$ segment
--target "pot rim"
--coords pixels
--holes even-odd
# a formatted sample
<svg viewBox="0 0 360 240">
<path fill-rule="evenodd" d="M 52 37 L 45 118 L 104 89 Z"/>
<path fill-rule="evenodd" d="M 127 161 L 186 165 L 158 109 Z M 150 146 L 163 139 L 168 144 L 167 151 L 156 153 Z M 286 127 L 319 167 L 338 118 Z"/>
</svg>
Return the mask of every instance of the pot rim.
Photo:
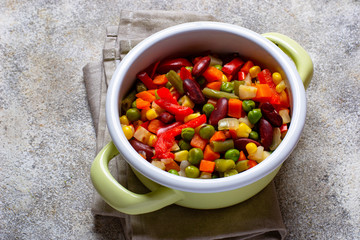
<svg viewBox="0 0 360 240">
<path fill-rule="evenodd" d="M 211 22 L 192 22 L 177 25 L 158 32 L 145 39 L 133 48 L 123 59 L 118 66 L 110 82 L 107 94 L 106 103 L 106 118 L 109 131 L 115 145 L 121 154 L 132 167 L 145 176 L 161 185 L 174 189 L 188 192 L 207 193 L 228 191 L 243 187 L 255 182 L 269 174 L 278 168 L 292 152 L 298 142 L 305 123 L 306 109 L 306 101 L 305 90 L 302 82 L 294 64 L 284 52 L 280 50 L 277 46 L 259 34 L 245 28 L 227 23 Z M 273 57 L 276 59 L 287 77 L 292 97 L 292 119 L 286 136 L 278 147 L 272 154 L 259 164 L 248 170 L 230 177 L 213 179 L 195 179 L 177 176 L 166 172 L 156 167 L 141 157 L 132 147 L 129 142 L 123 134 L 119 118 L 119 91 L 123 82 L 126 71 L 137 58 L 149 47 L 165 38 L 171 37 L 184 32 L 198 31 L 199 30 L 207 30 L 230 33 L 250 40 L 259 45 Z"/>
</svg>

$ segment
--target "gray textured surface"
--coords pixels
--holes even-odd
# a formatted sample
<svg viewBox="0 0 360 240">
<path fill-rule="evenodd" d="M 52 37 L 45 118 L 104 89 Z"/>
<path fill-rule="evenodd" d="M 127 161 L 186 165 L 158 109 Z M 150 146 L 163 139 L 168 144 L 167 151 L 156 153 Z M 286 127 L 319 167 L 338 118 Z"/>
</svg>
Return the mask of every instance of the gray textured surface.
<svg viewBox="0 0 360 240">
<path fill-rule="evenodd" d="M 314 77 L 307 91 L 308 103 L 306 125 L 298 146 L 284 165 L 276 179 L 280 203 L 284 220 L 289 232 L 288 239 L 360 239 L 360 159 L 359 152 L 360 28 L 359 19 L 360 1 L 259 1 L 227 1 L 222 3 L 214 0 L 189 0 L 185 2 L 178 0 L 156 1 L 63 1 L 4 1 L 0 2 L 0 209 L 0 239 L 115 239 L 121 235 L 119 219 L 93 217 L 90 212 L 92 186 L 89 177 L 90 164 L 94 157 L 95 135 L 86 99 L 81 70 L 86 63 L 100 59 L 106 25 L 117 25 L 120 8 L 137 9 L 189 10 L 210 13 L 224 21 L 240 25 L 260 33 L 273 31 L 282 33 L 296 40 L 310 53 L 315 65 Z"/>
</svg>

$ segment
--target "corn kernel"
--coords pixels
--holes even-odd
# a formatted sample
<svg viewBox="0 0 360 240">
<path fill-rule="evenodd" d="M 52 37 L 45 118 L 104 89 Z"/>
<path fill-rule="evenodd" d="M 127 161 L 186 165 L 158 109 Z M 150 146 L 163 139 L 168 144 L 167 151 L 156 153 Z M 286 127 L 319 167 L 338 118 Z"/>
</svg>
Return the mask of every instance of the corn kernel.
<svg viewBox="0 0 360 240">
<path fill-rule="evenodd" d="M 188 159 L 188 152 L 187 150 L 184 150 L 174 153 L 174 160 L 179 162 L 184 161 Z"/>
<path fill-rule="evenodd" d="M 256 152 L 257 150 L 257 146 L 256 144 L 251 142 L 252 143 L 248 143 L 246 146 L 246 149 L 249 154 L 252 154 Z"/>
<path fill-rule="evenodd" d="M 129 121 L 126 115 L 124 115 L 120 117 L 120 123 L 124 125 L 129 125 L 130 122 Z"/>
<path fill-rule="evenodd" d="M 238 128 L 236 130 L 237 136 L 240 137 L 245 137 L 247 138 L 252 130 L 251 129 L 249 126 L 242 122 L 243 123 L 240 123 Z"/>
<path fill-rule="evenodd" d="M 133 137 L 134 133 L 134 131 L 132 127 L 131 126 L 127 126 L 125 124 L 122 128 L 123 131 L 126 138 L 129 140 Z"/>
<path fill-rule="evenodd" d="M 183 106 L 191 108 L 194 108 L 195 105 L 191 99 L 186 95 L 185 95 L 179 99 L 179 103 L 182 107 Z"/>
<path fill-rule="evenodd" d="M 249 71 L 251 78 L 253 78 L 257 77 L 258 73 L 262 72 L 261 71 L 261 68 L 258 66 L 254 66 L 250 68 Z"/>
<path fill-rule="evenodd" d="M 189 121 L 198 117 L 201 115 L 198 111 L 197 113 L 194 113 L 190 114 L 184 118 L 184 123 L 189 122 Z"/>
<path fill-rule="evenodd" d="M 153 134 L 151 135 L 150 136 L 148 141 L 148 145 L 151 147 L 153 147 L 158 138 L 157 137 L 157 136 Z"/>
<path fill-rule="evenodd" d="M 153 109 L 149 109 L 146 113 L 146 117 L 148 120 L 152 120 L 158 117 L 158 115 L 156 111 L 154 110 L 156 109 L 151 108 Z"/>
<path fill-rule="evenodd" d="M 224 73 L 222 76 L 221 82 L 228 82 L 228 79 Z"/>
<path fill-rule="evenodd" d="M 276 72 L 275 71 L 272 75 L 273 81 L 275 84 L 276 85 L 277 85 L 282 81 L 282 77 L 280 73 Z"/>
<path fill-rule="evenodd" d="M 280 93 L 285 90 L 286 86 L 284 81 L 281 81 L 280 83 L 276 85 L 276 90 L 279 94 Z"/>
</svg>

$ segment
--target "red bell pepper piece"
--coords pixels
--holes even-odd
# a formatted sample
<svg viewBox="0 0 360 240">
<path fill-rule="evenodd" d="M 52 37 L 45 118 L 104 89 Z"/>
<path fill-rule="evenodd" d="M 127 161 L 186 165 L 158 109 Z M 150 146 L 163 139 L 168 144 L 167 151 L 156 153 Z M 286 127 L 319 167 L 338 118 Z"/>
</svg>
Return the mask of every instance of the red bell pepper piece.
<svg viewBox="0 0 360 240">
<path fill-rule="evenodd" d="M 175 117 L 183 118 L 187 116 L 188 115 L 193 113 L 193 109 L 190 108 L 185 106 L 181 106 L 177 104 L 172 103 L 165 99 L 157 99 L 159 100 L 155 100 L 155 103 L 170 113 L 174 115 L 175 115 Z"/>
<path fill-rule="evenodd" d="M 180 70 L 180 78 L 183 80 L 187 79 L 194 80 L 190 71 L 184 67 L 183 66 Z"/>
<path fill-rule="evenodd" d="M 247 75 L 248 74 L 243 71 L 239 71 L 238 74 L 238 80 L 243 81 L 241 80 L 245 80 L 245 79 Z"/>
<path fill-rule="evenodd" d="M 272 97 L 271 95 L 270 103 L 274 105 L 279 105 L 280 103 L 280 96 L 277 92 L 275 83 L 273 81 L 271 72 L 267 69 L 265 69 L 258 73 L 258 79 L 261 84 L 267 84 L 270 88 L 272 92 Z"/>
<path fill-rule="evenodd" d="M 152 64 L 147 68 L 144 71 L 148 74 L 150 78 L 153 78 L 156 72 L 158 66 L 160 62 L 161 61 L 158 61 Z"/>
<path fill-rule="evenodd" d="M 254 66 L 254 63 L 251 61 L 247 61 L 240 70 L 240 71 L 245 73 L 245 75 L 248 74 L 250 68 Z"/>
<path fill-rule="evenodd" d="M 143 71 L 138 74 L 137 73 L 137 78 L 143 82 L 148 89 L 156 89 L 157 87 L 157 85 L 153 83 L 152 79 L 149 76 L 145 71 Z"/>
<path fill-rule="evenodd" d="M 242 59 L 240 57 L 236 57 L 228 63 L 223 66 L 222 71 L 227 75 L 231 75 L 231 76 L 235 75 L 239 71 L 241 67 L 244 63 Z"/>
<path fill-rule="evenodd" d="M 170 102 L 178 105 L 178 102 L 177 101 L 171 93 L 170 90 L 164 87 L 161 88 L 156 91 L 157 95 L 161 98 L 159 99 L 164 99 L 170 101 Z"/>
<path fill-rule="evenodd" d="M 174 122 L 174 123 L 167 125 L 158 129 L 156 133 L 156 134 L 158 137 L 162 134 L 169 130 L 170 129 L 174 128 L 182 124 L 180 123 L 182 122 Z"/>
<path fill-rule="evenodd" d="M 176 136 L 181 134 L 182 129 L 190 127 L 195 128 L 205 123 L 206 123 L 206 115 L 202 115 L 188 122 L 175 127 L 168 130 L 159 136 L 158 135 L 158 139 L 156 142 L 154 147 L 155 149 L 155 154 L 153 158 L 161 158 L 159 159 L 168 158 L 174 158 L 174 154 L 170 152 L 170 149 L 173 145 L 175 141 Z"/>
<path fill-rule="evenodd" d="M 184 58 L 177 58 L 175 59 L 168 59 L 161 61 L 157 68 L 157 72 L 161 74 L 164 74 L 170 71 L 171 70 L 177 71 L 181 69 L 182 67 L 191 66 L 193 64 L 186 59 Z"/>
</svg>

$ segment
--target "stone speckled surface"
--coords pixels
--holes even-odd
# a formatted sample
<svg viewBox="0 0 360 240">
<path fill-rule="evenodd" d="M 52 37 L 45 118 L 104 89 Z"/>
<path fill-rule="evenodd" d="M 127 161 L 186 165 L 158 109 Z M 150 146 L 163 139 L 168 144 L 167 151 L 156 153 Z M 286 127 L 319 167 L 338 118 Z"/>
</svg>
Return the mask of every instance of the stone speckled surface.
<svg viewBox="0 0 360 240">
<path fill-rule="evenodd" d="M 82 0 L 66 1 L 25 1 L 5 0 L 0 3 L 0 196 L 0 239 L 118 239 L 121 235 L 120 220 L 113 218 L 93 217 L 90 211 L 92 191 L 89 175 L 90 165 L 95 153 L 95 135 L 87 102 L 81 69 L 87 62 L 100 60 L 106 26 L 118 24 L 120 9 L 142 9 L 187 10 L 210 13 L 223 21 L 240 25 L 259 33 L 280 32 L 298 41 L 310 54 L 314 62 L 315 70 L 313 79 L 307 91 L 308 105 L 306 124 L 302 136 L 297 147 L 283 166 L 275 180 L 284 221 L 288 229 L 288 239 L 360 239 L 360 158 L 359 151 L 360 33 L 359 15 L 360 11 L 360 2 L 356 0 L 326 1 L 307 0 L 303 1 L 242 1 L 188 0 L 185 5 L 181 0 L 151 1 L 86 1 Z"/>
</svg>

